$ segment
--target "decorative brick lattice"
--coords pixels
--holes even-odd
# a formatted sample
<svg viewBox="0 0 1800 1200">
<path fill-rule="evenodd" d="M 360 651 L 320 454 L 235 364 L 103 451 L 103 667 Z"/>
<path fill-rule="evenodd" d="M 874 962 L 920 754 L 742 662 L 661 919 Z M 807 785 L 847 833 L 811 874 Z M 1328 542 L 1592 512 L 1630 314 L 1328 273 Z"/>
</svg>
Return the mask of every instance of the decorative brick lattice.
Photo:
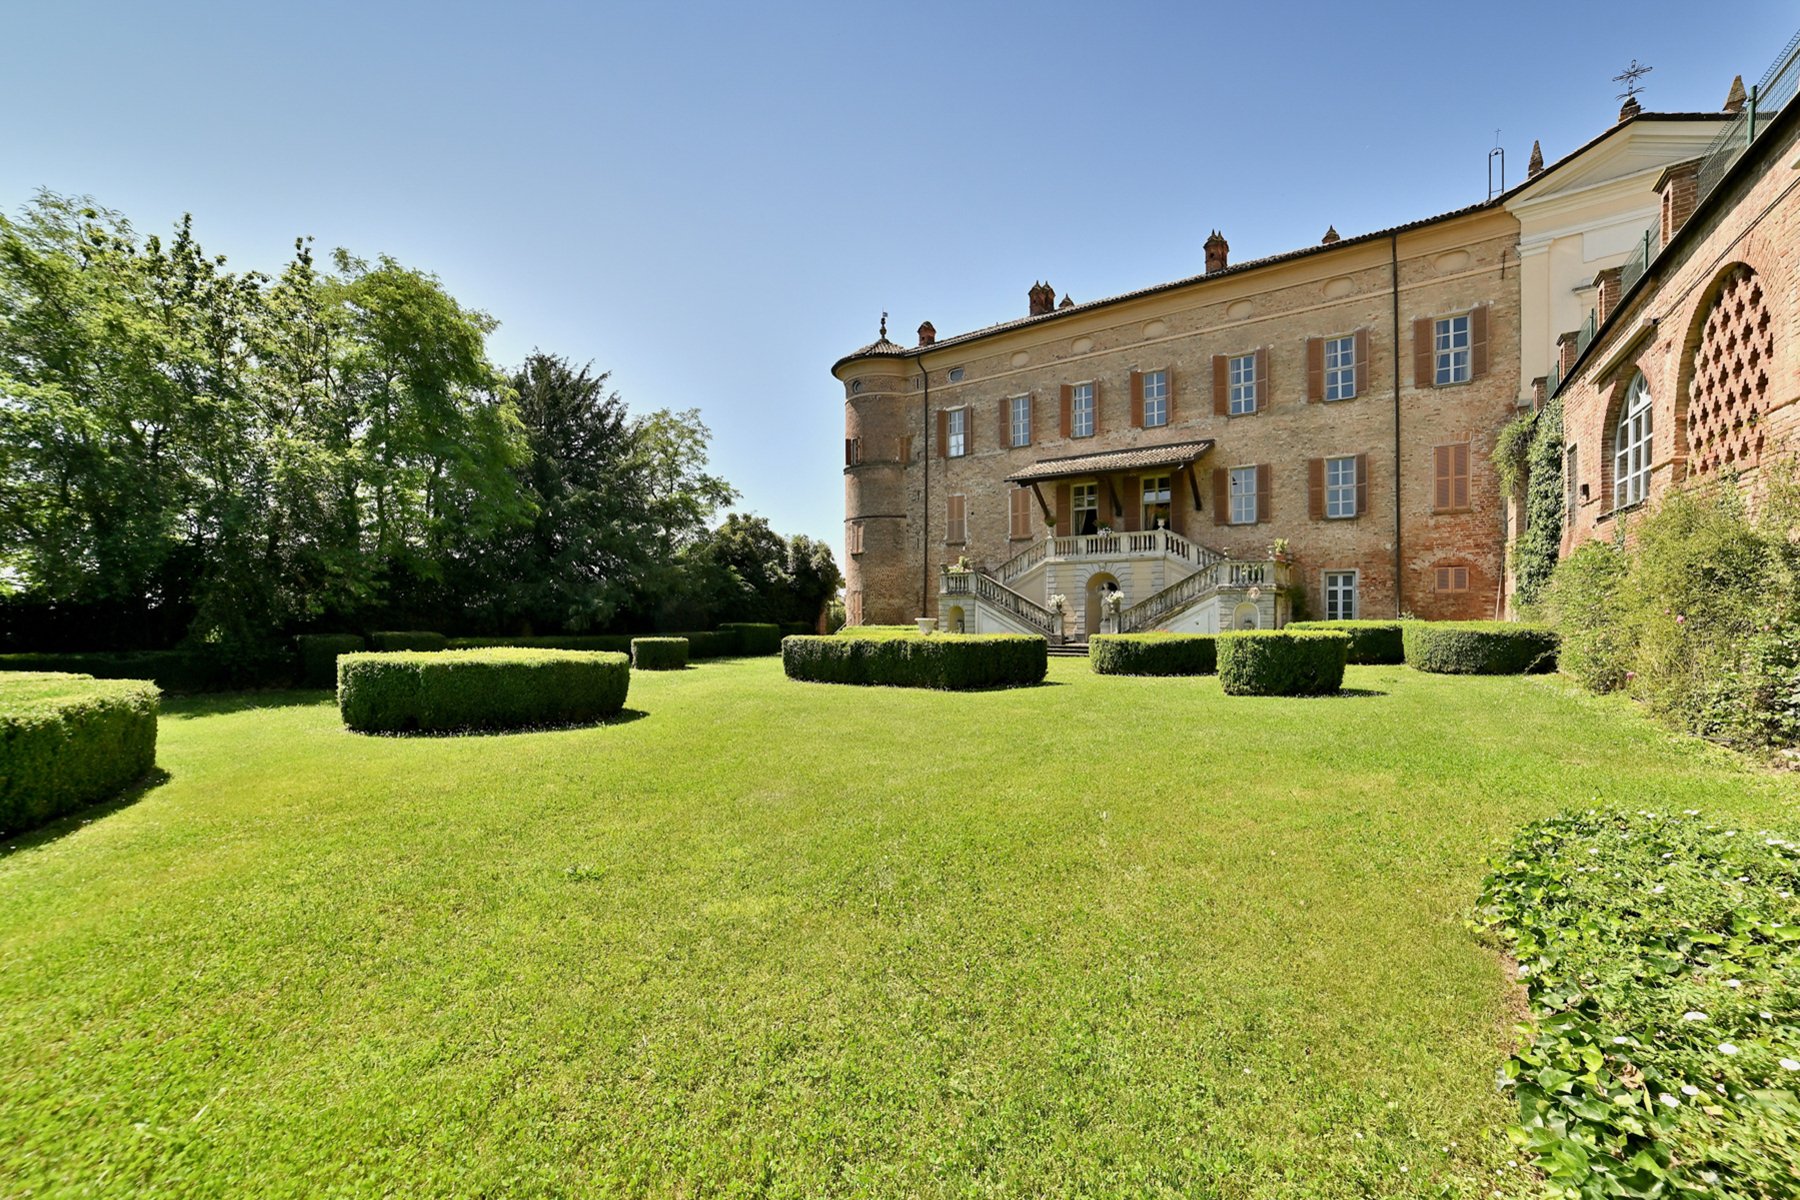
<svg viewBox="0 0 1800 1200">
<path fill-rule="evenodd" d="M 1708 314 L 1695 353 L 1687 414 L 1688 468 L 1691 475 L 1704 476 L 1725 468 L 1748 468 L 1756 465 L 1765 439 L 1761 425 L 1769 388 L 1773 345 L 1772 322 L 1758 275 L 1742 264 L 1733 270 Z"/>
</svg>

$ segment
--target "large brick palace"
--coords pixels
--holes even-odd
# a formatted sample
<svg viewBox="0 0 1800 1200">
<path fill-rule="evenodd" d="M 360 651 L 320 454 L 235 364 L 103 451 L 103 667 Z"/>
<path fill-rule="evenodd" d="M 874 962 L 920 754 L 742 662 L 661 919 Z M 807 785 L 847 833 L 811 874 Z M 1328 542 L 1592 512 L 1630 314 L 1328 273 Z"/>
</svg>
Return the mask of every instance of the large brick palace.
<svg viewBox="0 0 1800 1200">
<path fill-rule="evenodd" d="M 1594 329 L 1616 315 L 1621 271 L 1644 252 L 1646 229 L 1685 219 L 1683 182 L 1744 107 L 1737 87 L 1721 113 L 1645 113 L 1629 102 L 1613 127 L 1547 167 L 1535 149 L 1527 180 L 1476 206 L 1390 228 L 1235 265 L 1218 232 L 1206 241 L 1204 274 L 1077 305 L 1040 282 L 1023 318 L 944 338 L 926 321 L 911 347 L 881 337 L 833 365 L 845 391 L 847 605 L 852 623 L 906 623 L 923 613 L 956 630 L 1062 632 L 1080 639 L 1099 628 L 1212 630 L 1283 623 L 1294 616 L 1494 617 L 1509 611 L 1506 542 L 1521 516 L 1490 461 L 1498 430 L 1571 376 L 1575 345 L 1595 359 Z M 1739 275 L 1691 287 L 1690 309 L 1715 291 L 1741 310 L 1753 290 Z M 1582 475 L 1588 504 L 1612 479 Z M 1578 471 L 1600 471 L 1602 454 L 1589 452 Z M 1624 356 L 1606 358 L 1614 391 Z M 1572 433 L 1585 410 L 1571 399 Z M 1791 306 L 1794 274 L 1781 274 Z"/>
</svg>

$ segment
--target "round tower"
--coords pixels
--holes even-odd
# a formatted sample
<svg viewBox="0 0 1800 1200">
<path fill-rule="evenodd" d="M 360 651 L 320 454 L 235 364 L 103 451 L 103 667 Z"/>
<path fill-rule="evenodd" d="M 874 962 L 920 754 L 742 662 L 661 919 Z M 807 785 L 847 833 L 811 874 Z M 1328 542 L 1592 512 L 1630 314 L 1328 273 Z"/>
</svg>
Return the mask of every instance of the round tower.
<svg viewBox="0 0 1800 1200">
<path fill-rule="evenodd" d="M 924 424 L 913 383 L 917 367 L 907 350 L 887 338 L 884 314 L 880 339 L 837 362 L 832 371 L 845 387 L 845 551 L 846 607 L 850 624 L 908 624 L 924 612 L 920 550 L 923 544 L 916 517 L 925 511 L 923 495 Z M 920 329 L 922 339 L 932 336 L 928 324 Z"/>
</svg>

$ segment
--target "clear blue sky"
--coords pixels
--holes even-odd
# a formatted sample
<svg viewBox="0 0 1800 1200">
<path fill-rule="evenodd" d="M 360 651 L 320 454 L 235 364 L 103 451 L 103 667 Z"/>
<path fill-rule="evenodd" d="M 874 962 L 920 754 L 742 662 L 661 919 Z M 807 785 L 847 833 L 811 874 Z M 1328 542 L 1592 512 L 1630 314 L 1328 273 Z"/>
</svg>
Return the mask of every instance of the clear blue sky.
<svg viewBox="0 0 1800 1200">
<path fill-rule="evenodd" d="M 1594 4 L 863 4 L 295 3 L 0 0 L 0 207 L 15 211 L 38 188 L 91 195 L 150 231 L 193 212 L 203 244 L 239 266 L 278 270 L 297 234 L 436 272 L 459 299 L 500 319 L 490 352 L 508 365 L 536 346 L 607 368 L 633 409 L 700 407 L 713 432 L 713 463 L 776 528 L 842 542 L 841 395 L 828 366 L 873 337 L 883 308 L 902 342 L 928 317 L 943 336 L 1025 313 L 1027 287 L 1041 277 L 1080 301 L 1198 272 L 1207 231 L 1222 228 L 1238 261 L 1315 242 L 1330 222 L 1348 236 L 1482 200 L 1496 128 L 1517 180 L 1535 136 L 1551 161 L 1601 131 L 1618 113 L 1612 77 L 1634 57 L 1654 66 L 1643 101 L 1651 109 L 1717 109 L 1735 72 L 1754 82 L 1800 23 L 1800 8 L 1785 2 Z"/>
</svg>

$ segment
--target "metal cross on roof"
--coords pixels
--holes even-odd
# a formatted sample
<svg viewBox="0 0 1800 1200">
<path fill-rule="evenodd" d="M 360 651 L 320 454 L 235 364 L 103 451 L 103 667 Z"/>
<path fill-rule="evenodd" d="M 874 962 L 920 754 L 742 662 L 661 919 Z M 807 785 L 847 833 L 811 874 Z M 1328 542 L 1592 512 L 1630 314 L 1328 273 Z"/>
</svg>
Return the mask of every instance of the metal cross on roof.
<svg viewBox="0 0 1800 1200">
<path fill-rule="evenodd" d="M 1634 57 L 1628 67 L 1618 75 L 1614 76 L 1612 82 L 1625 84 L 1625 90 L 1616 96 L 1621 100 L 1629 100 L 1645 89 L 1638 81 L 1655 69 L 1651 65 L 1640 65 Z"/>
</svg>

